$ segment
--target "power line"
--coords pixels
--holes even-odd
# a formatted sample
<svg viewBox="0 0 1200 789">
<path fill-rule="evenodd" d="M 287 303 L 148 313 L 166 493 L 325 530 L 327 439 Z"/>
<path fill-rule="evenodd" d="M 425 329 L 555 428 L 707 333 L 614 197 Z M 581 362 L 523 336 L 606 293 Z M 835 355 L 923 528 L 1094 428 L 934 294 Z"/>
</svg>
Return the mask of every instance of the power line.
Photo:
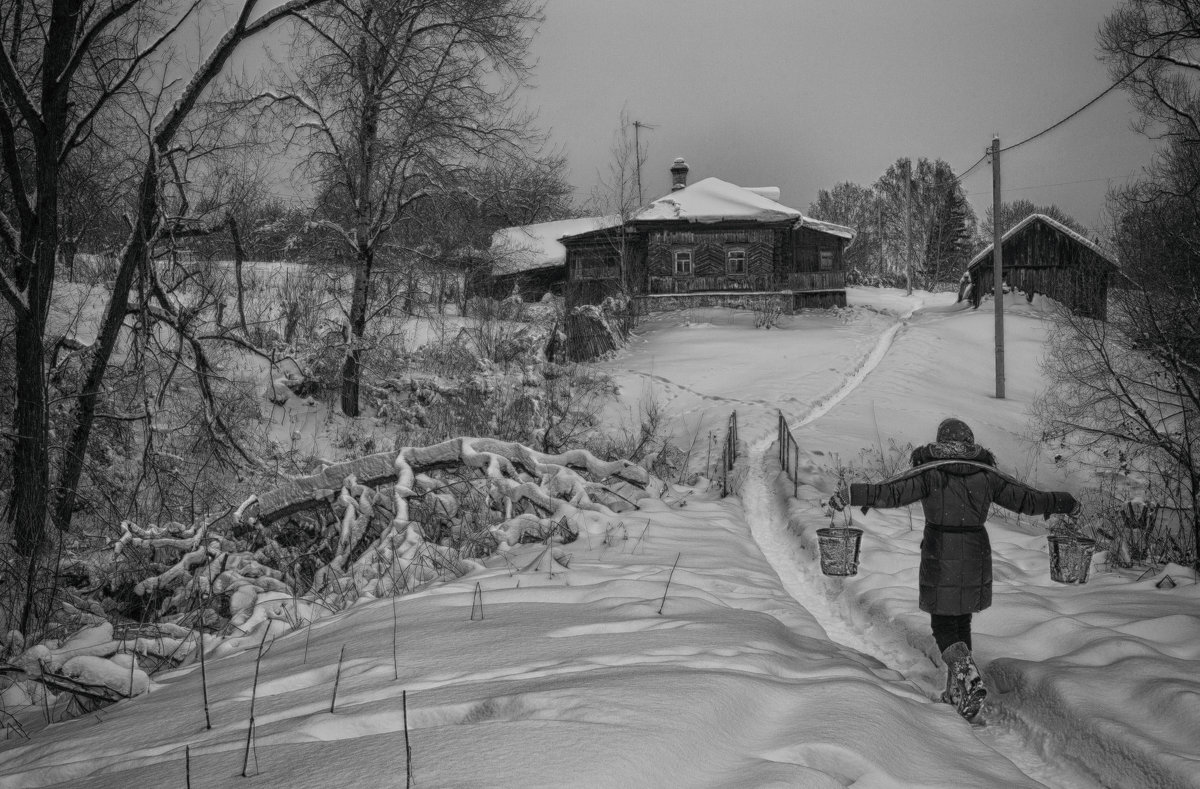
<svg viewBox="0 0 1200 789">
<path fill-rule="evenodd" d="M 1038 132 L 1014 144 L 1000 149 L 999 153 L 1010 151 L 1036 139 L 1063 125 L 1089 108 L 1122 84 L 1149 60 L 1154 57 L 1173 41 L 1176 36 L 1172 35 L 1151 53 L 1140 58 L 1136 64 L 1096 96 L 1062 119 Z"/>
<path fill-rule="evenodd" d="M 959 175 L 955 177 L 955 181 L 960 182 L 973 172 L 974 170 L 988 158 L 990 152 L 985 152 L 976 162 Z"/>
<path fill-rule="evenodd" d="M 1101 92 L 1083 105 L 1057 122 L 1030 136 L 1010 146 L 999 149 L 998 153 L 1010 151 L 1036 139 L 1063 125 L 1089 108 L 1122 84 L 1135 72 L 1172 42 L 1176 36 L 1171 35 L 1153 51 L 1139 60 L 1136 64 Z M 953 179 L 952 183 L 959 184 L 989 158 L 992 152 L 989 146 L 980 158 L 964 171 Z M 1009 192 L 1040 187 L 1024 187 L 1004 190 Z M 947 188 L 948 184 L 940 187 L 938 191 Z M 1067 183 L 1083 183 L 1088 181 L 1066 182 Z M 1066 185 L 1064 184 L 1048 184 L 1047 186 Z M 1093 180 L 1108 180 L 1106 179 L 1089 179 Z M 975 195 L 984 193 L 971 193 Z"/>
<path fill-rule="evenodd" d="M 1026 191 L 1041 188 L 1047 188 L 1066 185 L 1071 185 L 1104 181 L 1111 181 L 1115 179 L 1127 179 L 1135 177 L 1136 173 L 1132 172 L 1124 175 L 1115 175 L 1111 176 L 1077 180 L 1072 181 L 1041 184 L 1036 184 L 1020 187 L 1004 188 L 1004 193 L 1013 192 Z M 990 190 L 986 192 L 980 192 L 968 193 L 968 196 L 978 196 L 984 194 L 990 194 Z"/>
</svg>

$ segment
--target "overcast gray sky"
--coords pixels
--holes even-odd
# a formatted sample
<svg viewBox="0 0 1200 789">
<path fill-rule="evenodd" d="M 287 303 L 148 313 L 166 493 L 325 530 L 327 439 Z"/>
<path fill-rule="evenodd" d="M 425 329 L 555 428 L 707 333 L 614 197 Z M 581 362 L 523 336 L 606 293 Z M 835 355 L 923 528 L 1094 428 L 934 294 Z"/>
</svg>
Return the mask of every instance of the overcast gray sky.
<svg viewBox="0 0 1200 789">
<path fill-rule="evenodd" d="M 686 157 L 693 180 L 713 176 L 746 186 L 780 186 L 784 203 L 805 210 L 820 190 L 845 180 L 869 185 L 899 156 L 945 158 L 959 174 L 976 161 L 997 133 L 1004 147 L 1053 124 L 1101 92 L 1110 83 L 1105 66 L 1096 59 L 1096 30 L 1117 1 L 1099 0 L 547 0 L 546 19 L 533 46 L 538 61 L 529 102 L 570 161 L 572 183 L 585 198 L 605 165 L 623 106 L 632 118 L 652 125 L 643 180 L 648 199 L 670 189 L 667 169 L 675 156 Z M 1149 162 L 1154 144 L 1130 129 L 1133 114 L 1125 94 L 1118 89 L 1066 125 L 1001 157 L 1004 198 L 1055 204 L 1085 224 L 1100 228 L 1107 184 L 1125 182 Z M 991 200 L 991 168 L 982 166 L 964 182 L 980 217 Z"/>
</svg>

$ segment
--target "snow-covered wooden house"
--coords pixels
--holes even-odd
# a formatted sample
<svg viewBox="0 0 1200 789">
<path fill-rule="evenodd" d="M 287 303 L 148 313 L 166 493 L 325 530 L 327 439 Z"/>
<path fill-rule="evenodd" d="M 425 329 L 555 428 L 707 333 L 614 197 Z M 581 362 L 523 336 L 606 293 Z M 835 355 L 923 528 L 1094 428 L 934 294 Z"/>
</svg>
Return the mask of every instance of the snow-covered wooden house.
<svg viewBox="0 0 1200 789">
<path fill-rule="evenodd" d="M 777 187 L 745 188 L 713 177 L 686 185 L 687 165 L 678 159 L 671 169 L 674 182 L 673 192 L 650 203 L 625 222 L 563 237 L 567 267 L 566 297 L 568 305 L 595 303 L 619 292 L 632 296 L 643 310 L 670 309 L 687 306 L 737 306 L 768 296 L 789 312 L 805 306 L 845 306 L 844 249 L 855 233 L 850 228 L 814 220 L 781 203 Z"/>
<path fill-rule="evenodd" d="M 566 263 L 566 249 L 560 240 L 564 236 L 569 236 L 619 224 L 619 217 L 585 217 L 546 222 L 499 229 L 492 235 L 489 252 L 491 265 L 484 280 L 473 284 L 471 290 L 498 298 L 507 297 L 515 291 L 526 301 L 536 301 L 547 293 L 561 295 L 567 276 Z"/>
<path fill-rule="evenodd" d="M 1001 239 L 1002 261 L 1002 275 L 1007 285 L 1026 294 L 1031 299 L 1036 294 L 1045 295 L 1059 302 L 1081 315 L 1106 320 L 1109 279 L 1119 270 L 1116 262 L 1092 241 L 1061 223 L 1043 214 L 1031 214 L 1006 232 Z M 970 300 L 977 308 L 983 296 L 992 292 L 994 280 L 992 256 L 994 245 L 990 245 L 969 262 L 967 272 L 970 279 Z"/>
</svg>

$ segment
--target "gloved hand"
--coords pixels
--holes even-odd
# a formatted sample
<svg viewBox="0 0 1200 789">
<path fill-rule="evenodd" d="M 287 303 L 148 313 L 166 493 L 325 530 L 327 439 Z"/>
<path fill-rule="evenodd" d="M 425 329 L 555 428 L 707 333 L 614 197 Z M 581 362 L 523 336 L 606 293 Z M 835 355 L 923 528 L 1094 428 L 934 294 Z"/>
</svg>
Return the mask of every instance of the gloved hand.
<svg viewBox="0 0 1200 789">
<path fill-rule="evenodd" d="M 850 494 L 843 477 L 839 482 L 837 489 L 834 494 L 828 501 L 828 505 L 835 511 L 840 512 L 848 506 L 850 501 Z"/>
<path fill-rule="evenodd" d="M 1070 519 L 1074 519 L 1078 517 L 1082 509 L 1081 503 L 1070 494 L 1065 492 L 1057 491 L 1052 494 L 1054 498 L 1054 507 L 1043 515 L 1044 520 L 1048 520 L 1053 513 L 1066 515 Z"/>
</svg>

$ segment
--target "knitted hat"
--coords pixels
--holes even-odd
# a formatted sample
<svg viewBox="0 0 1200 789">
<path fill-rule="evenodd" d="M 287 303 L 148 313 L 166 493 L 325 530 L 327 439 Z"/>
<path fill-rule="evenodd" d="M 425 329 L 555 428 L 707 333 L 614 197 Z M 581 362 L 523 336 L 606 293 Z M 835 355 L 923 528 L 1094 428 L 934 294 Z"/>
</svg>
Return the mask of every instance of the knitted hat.
<svg viewBox="0 0 1200 789">
<path fill-rule="evenodd" d="M 972 431 L 966 423 L 956 418 L 949 418 L 942 421 L 937 428 L 937 443 L 955 442 L 974 443 L 974 437 Z"/>
</svg>

